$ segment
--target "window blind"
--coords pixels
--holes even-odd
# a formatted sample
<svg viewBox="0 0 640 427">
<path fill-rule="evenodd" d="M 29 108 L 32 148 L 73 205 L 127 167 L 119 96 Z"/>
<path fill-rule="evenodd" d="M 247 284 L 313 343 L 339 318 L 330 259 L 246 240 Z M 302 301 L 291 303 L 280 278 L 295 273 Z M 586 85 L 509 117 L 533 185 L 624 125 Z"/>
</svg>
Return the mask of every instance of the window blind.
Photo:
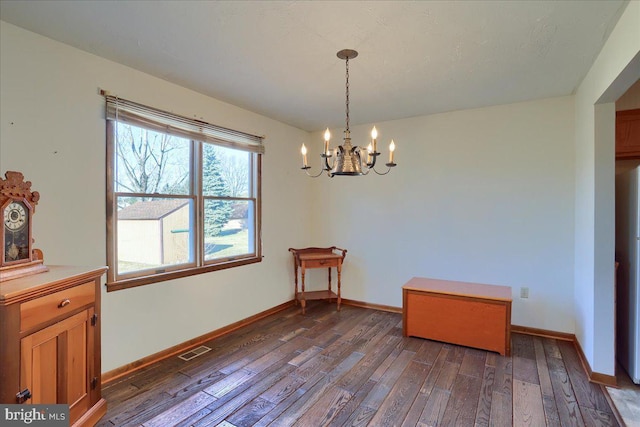
<svg viewBox="0 0 640 427">
<path fill-rule="evenodd" d="M 105 95 L 106 103 L 106 120 L 112 120 L 140 126 L 152 130 L 169 134 L 174 136 L 206 142 L 241 150 L 263 154 L 264 152 L 263 138 L 261 137 L 225 128 L 160 110 L 110 95 Z"/>
</svg>

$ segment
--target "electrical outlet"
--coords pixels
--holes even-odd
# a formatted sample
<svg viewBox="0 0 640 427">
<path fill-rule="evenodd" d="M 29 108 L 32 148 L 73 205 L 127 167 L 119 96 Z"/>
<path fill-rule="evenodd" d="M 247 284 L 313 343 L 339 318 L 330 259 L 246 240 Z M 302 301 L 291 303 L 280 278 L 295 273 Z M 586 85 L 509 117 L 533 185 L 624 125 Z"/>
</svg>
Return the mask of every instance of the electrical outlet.
<svg viewBox="0 0 640 427">
<path fill-rule="evenodd" d="M 529 298 L 529 288 L 527 287 L 521 287 L 520 294 L 520 298 L 524 298 L 523 299 Z"/>
</svg>

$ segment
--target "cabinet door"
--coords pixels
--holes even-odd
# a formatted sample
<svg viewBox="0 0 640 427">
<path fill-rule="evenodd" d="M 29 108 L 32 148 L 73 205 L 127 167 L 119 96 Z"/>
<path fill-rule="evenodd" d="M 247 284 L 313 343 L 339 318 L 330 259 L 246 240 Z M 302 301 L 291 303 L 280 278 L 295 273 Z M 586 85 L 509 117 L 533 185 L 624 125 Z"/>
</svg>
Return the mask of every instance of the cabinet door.
<svg viewBox="0 0 640 427">
<path fill-rule="evenodd" d="M 21 373 L 20 377 L 21 389 L 29 388 L 33 396 L 29 403 L 66 403 L 70 405 L 70 418 L 72 423 L 78 419 L 90 406 L 90 402 L 88 374 L 88 345 L 92 342 L 89 320 L 93 311 L 92 307 L 26 337 L 21 340 Z"/>
<path fill-rule="evenodd" d="M 616 159 L 633 158 L 640 158 L 640 109 L 630 110 L 618 111 L 616 114 Z"/>
</svg>

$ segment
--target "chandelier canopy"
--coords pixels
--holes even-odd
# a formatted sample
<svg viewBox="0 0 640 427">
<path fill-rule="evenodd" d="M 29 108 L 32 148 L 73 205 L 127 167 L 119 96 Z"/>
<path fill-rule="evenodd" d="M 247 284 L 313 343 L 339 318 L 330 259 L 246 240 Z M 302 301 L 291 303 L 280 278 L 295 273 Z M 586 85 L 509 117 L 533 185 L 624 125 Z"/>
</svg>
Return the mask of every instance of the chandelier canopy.
<svg viewBox="0 0 640 427">
<path fill-rule="evenodd" d="M 371 132 L 371 140 L 367 147 L 352 146 L 349 125 L 350 120 L 349 113 L 349 60 L 358 56 L 358 52 L 350 49 L 345 49 L 336 53 L 339 58 L 345 60 L 346 68 L 346 127 L 344 133 L 343 144 L 331 149 L 330 144 L 331 133 L 327 127 L 324 136 L 324 149 L 321 155 L 323 163 L 321 170 L 316 176 L 309 173 L 310 168 L 307 161 L 307 147 L 303 144 L 301 150 L 303 158 L 303 170 L 311 177 L 317 177 L 326 171 L 328 176 L 332 177 L 337 175 L 352 176 L 366 175 L 372 170 L 379 175 L 385 175 L 390 172 L 391 168 L 396 166 L 394 159 L 395 143 L 392 139 L 389 145 L 389 161 L 386 165 L 388 170 L 382 173 L 375 170 L 376 160 L 381 153 L 377 151 L 377 130 L 375 125 Z"/>
</svg>

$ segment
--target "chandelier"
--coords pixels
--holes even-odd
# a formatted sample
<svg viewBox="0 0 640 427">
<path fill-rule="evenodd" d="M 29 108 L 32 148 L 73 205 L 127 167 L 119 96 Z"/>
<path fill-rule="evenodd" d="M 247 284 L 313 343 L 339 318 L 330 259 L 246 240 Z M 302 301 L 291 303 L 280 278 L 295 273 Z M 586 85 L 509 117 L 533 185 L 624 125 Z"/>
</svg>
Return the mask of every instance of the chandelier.
<svg viewBox="0 0 640 427">
<path fill-rule="evenodd" d="M 349 123 L 350 119 L 349 112 L 349 60 L 357 57 L 358 52 L 350 49 L 345 49 L 337 52 L 337 57 L 346 61 L 346 128 L 344 132 L 343 144 L 333 149 L 329 146 L 331 135 L 328 127 L 324 134 L 324 149 L 321 157 L 323 164 L 319 173 L 315 176 L 309 173 L 310 167 L 307 161 L 307 147 L 303 144 L 301 150 L 303 158 L 303 169 L 306 174 L 314 178 L 319 176 L 326 171 L 329 178 L 338 175 L 353 176 L 366 175 L 372 170 L 379 175 L 385 175 L 390 172 L 391 168 L 396 166 L 394 159 L 395 143 L 392 139 L 389 145 L 389 161 L 385 172 L 378 172 L 375 168 L 377 158 L 381 153 L 377 151 L 377 131 L 375 125 L 371 132 L 371 141 L 367 147 L 352 146 L 351 141 Z"/>
</svg>

